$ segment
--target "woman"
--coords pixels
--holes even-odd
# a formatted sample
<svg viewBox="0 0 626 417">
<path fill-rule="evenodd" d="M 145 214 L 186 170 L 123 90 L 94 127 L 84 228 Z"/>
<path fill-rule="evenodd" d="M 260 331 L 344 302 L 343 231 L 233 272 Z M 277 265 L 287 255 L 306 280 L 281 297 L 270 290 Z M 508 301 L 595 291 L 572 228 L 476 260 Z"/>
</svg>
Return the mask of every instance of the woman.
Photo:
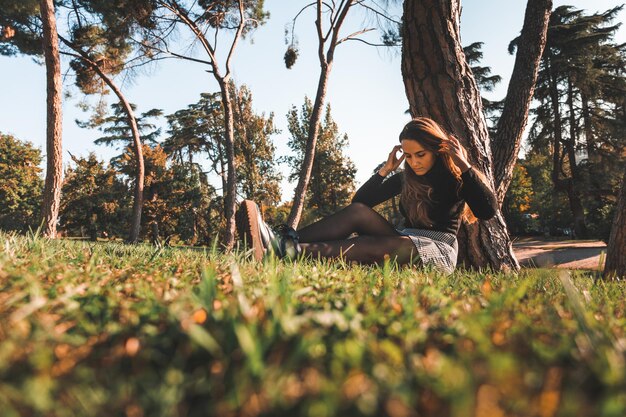
<svg viewBox="0 0 626 417">
<path fill-rule="evenodd" d="M 262 220 L 254 203 L 245 200 L 238 213 L 238 230 L 252 245 L 256 258 L 260 259 L 266 251 L 274 251 L 280 256 L 295 256 L 302 253 L 312 257 L 337 258 L 364 263 L 378 263 L 388 257 L 400 264 L 419 263 L 432 266 L 451 273 L 456 265 L 458 249 L 456 236 L 462 220 L 488 219 L 496 215 L 497 203 L 494 194 L 468 162 L 466 151 L 456 138 L 448 134 L 432 119 L 419 116 L 407 124 L 399 135 L 400 144 L 394 147 L 383 166 L 356 193 L 350 205 L 338 212 L 303 228 L 297 232 L 283 225 L 278 238 L 273 238 L 271 231 Z M 405 221 L 396 228 L 371 208 L 400 194 L 400 211 Z M 403 161 L 407 165 L 403 171 L 385 180 Z M 348 238 L 356 233 L 356 237 Z"/>
</svg>

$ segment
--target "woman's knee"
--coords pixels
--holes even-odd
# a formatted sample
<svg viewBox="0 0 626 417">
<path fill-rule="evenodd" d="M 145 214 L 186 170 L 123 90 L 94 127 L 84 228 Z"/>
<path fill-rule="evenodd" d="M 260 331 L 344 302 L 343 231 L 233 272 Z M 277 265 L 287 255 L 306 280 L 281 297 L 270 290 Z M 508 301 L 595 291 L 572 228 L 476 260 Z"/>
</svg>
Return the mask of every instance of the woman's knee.
<svg viewBox="0 0 626 417">
<path fill-rule="evenodd" d="M 345 209 L 350 213 L 351 217 L 356 218 L 365 219 L 363 220 L 371 219 L 374 217 L 378 217 L 379 215 L 374 209 L 363 203 L 358 202 L 352 203 Z"/>
</svg>

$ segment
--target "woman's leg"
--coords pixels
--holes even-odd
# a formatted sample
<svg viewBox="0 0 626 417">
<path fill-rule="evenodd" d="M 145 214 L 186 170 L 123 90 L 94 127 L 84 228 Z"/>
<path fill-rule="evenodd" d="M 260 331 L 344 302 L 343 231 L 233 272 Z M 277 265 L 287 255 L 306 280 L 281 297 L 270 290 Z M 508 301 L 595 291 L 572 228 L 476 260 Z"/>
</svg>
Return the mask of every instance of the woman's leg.
<svg viewBox="0 0 626 417">
<path fill-rule="evenodd" d="M 371 264 L 383 262 L 387 256 L 393 261 L 395 260 L 398 264 L 403 265 L 411 263 L 419 263 L 419 258 L 415 246 L 409 237 L 395 234 L 395 236 L 359 236 L 352 239 L 334 241 L 307 243 L 301 243 L 300 246 L 304 254 L 313 258 L 341 258 L 347 261 L 354 261 L 366 264 Z"/>
<path fill-rule="evenodd" d="M 348 238 L 352 233 L 356 233 L 362 236 L 400 236 L 394 227 L 383 217 L 367 205 L 360 203 L 353 203 L 334 214 L 326 217 L 299 230 L 298 233 L 300 243 L 314 242 L 325 242 L 343 240 Z"/>
</svg>

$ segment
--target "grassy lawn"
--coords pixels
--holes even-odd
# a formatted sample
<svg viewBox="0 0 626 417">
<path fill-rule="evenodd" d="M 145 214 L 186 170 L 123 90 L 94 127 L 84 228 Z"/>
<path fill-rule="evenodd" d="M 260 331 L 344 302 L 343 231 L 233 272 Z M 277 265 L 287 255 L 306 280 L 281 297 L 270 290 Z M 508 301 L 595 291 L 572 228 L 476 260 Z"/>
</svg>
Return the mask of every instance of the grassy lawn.
<svg viewBox="0 0 626 417">
<path fill-rule="evenodd" d="M 626 283 L 597 281 L 590 275 L 551 270 L 525 270 L 518 274 L 471 273 L 459 271 L 449 277 L 430 271 L 317 262 L 289 263 L 271 261 L 261 264 L 246 261 L 243 254 L 226 256 L 212 251 L 56 240 L 0 234 L 0 416 L 15 416 L 357 416 L 626 416 Z"/>
</svg>

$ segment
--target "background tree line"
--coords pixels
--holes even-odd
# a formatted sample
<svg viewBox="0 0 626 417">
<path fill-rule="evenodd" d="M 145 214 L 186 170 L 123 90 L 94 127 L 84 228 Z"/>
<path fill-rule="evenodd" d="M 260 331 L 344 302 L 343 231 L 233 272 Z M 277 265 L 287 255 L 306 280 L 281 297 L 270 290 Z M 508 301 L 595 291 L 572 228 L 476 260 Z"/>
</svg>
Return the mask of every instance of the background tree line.
<svg viewBox="0 0 626 417">
<path fill-rule="evenodd" d="M 223 113 L 219 93 L 203 93 L 198 102 L 165 117 L 159 109 L 150 110 L 135 117 L 142 142 L 145 170 L 144 203 L 140 238 L 156 242 L 210 245 L 223 232 L 224 224 L 222 188 L 226 182 L 225 168 L 226 160 L 223 142 Z M 79 123 L 83 127 L 100 129 L 104 135 L 94 142 L 116 147 L 121 153 L 107 162 L 99 160 L 93 152 L 84 158 L 71 155 L 65 170 L 61 195 L 59 230 L 63 235 L 93 239 L 104 238 L 125 238 L 132 215 L 132 192 L 134 188 L 136 161 L 132 147 L 132 135 L 123 110 L 116 102 L 108 115 L 96 114 L 88 121 Z M 252 92 L 244 85 L 239 89 L 232 82 L 229 87 L 233 99 L 235 135 L 235 154 L 238 170 L 238 199 L 253 199 L 262 205 L 270 222 L 275 224 L 286 221 L 290 205 L 281 205 L 279 164 L 287 164 L 295 180 L 303 156 L 311 104 L 307 97 L 300 112 L 295 106 L 288 113 L 292 155 L 277 158 L 272 138 L 278 132 L 273 123 L 273 115 L 256 114 L 253 109 Z M 27 231 L 38 227 L 42 193 L 41 152 L 30 144 L 3 134 L 0 141 L 1 198 L 6 204 L 0 215 L 0 226 L 5 230 Z M 305 221 L 309 222 L 348 204 L 354 189 L 355 167 L 344 152 L 348 142 L 347 135 L 341 134 L 328 105 L 320 129 L 320 139 L 307 199 L 311 202 L 304 214 Z M 156 126 L 159 118 L 166 118 L 168 129 L 164 135 Z"/>
<path fill-rule="evenodd" d="M 541 62 L 535 94 L 536 105 L 532 108 L 533 118 L 524 155 L 515 168 L 513 181 L 505 199 L 504 209 L 509 227 L 513 233 L 537 233 L 555 235 L 569 234 L 581 238 L 597 238 L 608 241 L 626 160 L 626 45 L 614 43 L 613 38 L 619 26 L 615 19 L 622 6 L 601 13 L 589 14 L 569 6 L 561 6 L 552 13 L 548 30 L 547 44 Z"/>
</svg>

